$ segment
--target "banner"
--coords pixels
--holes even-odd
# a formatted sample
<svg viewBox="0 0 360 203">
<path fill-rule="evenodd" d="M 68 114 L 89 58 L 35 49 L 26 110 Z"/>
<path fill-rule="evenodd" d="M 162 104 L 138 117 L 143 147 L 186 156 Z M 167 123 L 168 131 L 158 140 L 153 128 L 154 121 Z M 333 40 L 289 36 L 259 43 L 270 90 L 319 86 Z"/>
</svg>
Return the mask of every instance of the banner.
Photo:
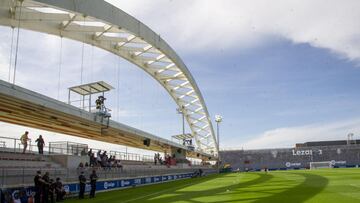
<svg viewBox="0 0 360 203">
<path fill-rule="evenodd" d="M 96 191 L 103 191 L 131 187 L 142 185 L 166 182 L 179 179 L 183 179 L 192 177 L 193 173 L 188 173 L 184 174 L 172 175 L 161 176 L 145 177 L 139 178 L 123 179 L 107 181 L 98 181 L 96 184 Z M 34 191 L 34 187 L 30 186 L 31 187 L 21 187 L 15 188 L 1 189 L 0 194 L 1 203 L 33 203 L 34 201 L 33 197 L 35 193 Z M 67 194 L 73 194 L 79 192 L 79 183 L 73 183 L 71 184 L 64 184 L 64 188 Z M 86 184 L 85 191 L 89 192 L 91 188 L 90 184 Z"/>
</svg>

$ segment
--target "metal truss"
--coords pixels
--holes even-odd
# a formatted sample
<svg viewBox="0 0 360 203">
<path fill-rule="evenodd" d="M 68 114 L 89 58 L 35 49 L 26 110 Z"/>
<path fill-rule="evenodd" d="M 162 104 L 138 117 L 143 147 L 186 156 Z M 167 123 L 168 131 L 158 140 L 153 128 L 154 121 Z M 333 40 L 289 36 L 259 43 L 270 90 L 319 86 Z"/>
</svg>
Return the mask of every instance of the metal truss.
<svg viewBox="0 0 360 203">
<path fill-rule="evenodd" d="M 191 74 L 184 63 L 170 46 L 157 34 L 145 25 L 133 17 L 108 3 L 100 0 L 0 0 L 0 25 L 16 27 L 19 25 L 22 28 L 68 38 L 89 44 L 111 52 L 125 59 L 143 69 L 163 86 L 182 110 L 191 130 L 197 146 L 197 149 L 206 153 L 217 155 L 217 143 L 210 117 L 203 98 L 199 89 Z"/>
</svg>

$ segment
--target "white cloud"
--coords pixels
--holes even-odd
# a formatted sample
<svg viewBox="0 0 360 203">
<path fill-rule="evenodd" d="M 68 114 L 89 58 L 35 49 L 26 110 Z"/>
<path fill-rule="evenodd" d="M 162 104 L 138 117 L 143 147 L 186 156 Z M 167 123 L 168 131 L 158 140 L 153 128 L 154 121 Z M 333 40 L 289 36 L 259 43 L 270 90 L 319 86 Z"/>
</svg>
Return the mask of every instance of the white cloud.
<svg viewBox="0 0 360 203">
<path fill-rule="evenodd" d="M 270 42 L 268 38 L 272 36 L 284 38 L 295 43 L 308 43 L 312 46 L 327 49 L 351 60 L 360 60 L 360 11 L 360 1 L 354 0 L 340 1 L 316 0 L 285 0 L 269 1 L 265 0 L 245 1 L 232 0 L 220 1 L 199 0 L 195 1 L 187 0 L 157 0 L 153 1 L 139 0 L 107 0 L 110 2 L 139 19 L 161 35 L 176 49 L 193 50 L 202 50 L 214 48 L 247 48 Z"/>
<path fill-rule="evenodd" d="M 255 149 L 270 148 L 293 147 L 297 143 L 301 143 L 310 141 L 333 140 L 345 140 L 348 133 L 355 133 L 355 135 L 359 134 L 360 130 L 360 120 L 358 117 L 357 119 L 342 121 L 331 123 L 317 124 L 294 127 L 289 127 L 279 128 L 267 131 L 263 133 L 255 138 L 248 141 L 241 145 L 246 149 Z M 228 146 L 231 146 L 231 143 L 240 143 L 233 140 L 228 140 Z"/>
</svg>

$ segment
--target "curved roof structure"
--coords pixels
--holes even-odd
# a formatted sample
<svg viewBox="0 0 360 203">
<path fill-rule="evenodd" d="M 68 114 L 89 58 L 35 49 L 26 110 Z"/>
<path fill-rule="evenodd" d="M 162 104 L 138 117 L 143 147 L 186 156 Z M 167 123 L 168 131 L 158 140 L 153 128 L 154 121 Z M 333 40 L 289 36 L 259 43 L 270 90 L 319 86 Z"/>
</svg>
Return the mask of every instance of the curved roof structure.
<svg viewBox="0 0 360 203">
<path fill-rule="evenodd" d="M 121 57 L 136 65 L 145 71 L 161 84 L 171 96 L 182 110 L 189 125 L 196 143 L 198 149 L 204 152 L 217 154 L 218 150 L 214 132 L 210 117 L 203 98 L 199 89 L 194 79 L 184 63 L 172 48 L 157 34 L 148 27 L 133 17 L 108 3 L 101 0 L 2 0 L 0 3 L 0 25 L 16 27 L 19 25 L 22 28 L 68 38 L 89 44 L 108 51 Z"/>
</svg>

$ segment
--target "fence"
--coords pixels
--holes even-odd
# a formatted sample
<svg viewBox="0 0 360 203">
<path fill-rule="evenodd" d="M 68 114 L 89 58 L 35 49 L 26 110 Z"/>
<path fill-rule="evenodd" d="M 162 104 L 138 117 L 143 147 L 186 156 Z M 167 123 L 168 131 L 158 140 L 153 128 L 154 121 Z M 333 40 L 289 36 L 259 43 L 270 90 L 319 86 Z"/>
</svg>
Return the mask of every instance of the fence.
<svg viewBox="0 0 360 203">
<path fill-rule="evenodd" d="M 76 155 L 80 156 L 83 155 L 87 155 L 89 148 L 95 155 L 99 151 L 105 151 L 100 149 L 90 148 L 85 144 L 70 142 L 62 141 L 64 142 L 50 142 L 44 146 L 44 154 L 57 154 Z M 109 151 L 109 155 L 115 156 L 119 160 L 137 161 L 146 162 L 154 162 L 154 155 L 144 155 L 133 153 L 124 152 L 116 151 Z M 0 151 L 11 152 L 22 152 L 23 146 L 21 143 L 20 139 L 5 137 L 0 137 Z M 28 141 L 28 147 L 26 151 L 28 153 L 37 153 L 37 145 L 33 145 L 31 138 Z M 202 165 L 201 161 L 191 159 L 191 165 Z"/>
<path fill-rule="evenodd" d="M 68 142 L 50 142 L 44 146 L 44 154 L 57 154 L 72 155 L 76 155 L 80 156 L 83 155 L 87 155 L 89 149 L 88 145 L 79 143 L 72 142 Z M 133 153 L 122 152 L 116 151 L 109 151 L 109 155 L 115 156 L 118 160 L 140 161 L 145 162 L 151 162 L 154 160 L 152 155 L 144 155 Z M 0 151 L 7 152 L 22 152 L 23 148 L 20 139 L 5 137 L 0 137 Z M 37 153 L 37 145 L 32 145 L 32 140 L 28 140 L 28 147 L 26 151 L 28 153 Z M 92 152 L 96 154 L 100 149 L 91 148 Z M 105 150 L 100 150 L 103 151 Z"/>
<path fill-rule="evenodd" d="M 23 148 L 20 139 L 5 137 L 0 136 L 0 150 L 4 151 L 15 152 L 22 152 Z M 32 152 L 32 147 L 33 147 L 31 138 L 27 142 L 28 146 L 26 152 Z"/>
<path fill-rule="evenodd" d="M 8 168 L 2 168 L 0 171 L 1 175 L 0 180 L 0 184 L 1 188 L 7 188 L 17 186 L 24 186 L 33 184 L 33 179 L 35 175 L 37 170 L 41 170 L 42 173 L 49 172 L 51 178 L 55 180 L 59 176 L 63 182 L 67 183 L 78 182 L 78 176 L 82 170 L 87 178 L 89 176 L 94 168 L 72 169 L 54 169 L 45 168 L 41 169 L 19 168 L 14 169 Z M 213 173 L 217 171 L 215 169 L 202 167 L 196 168 L 135 168 L 123 169 L 117 168 L 107 169 L 99 168 L 95 170 L 97 170 L 97 174 L 100 180 L 105 180 L 120 179 L 138 177 L 154 176 L 163 175 L 173 174 L 188 173 L 192 173 L 200 168 L 206 173 Z"/>
<path fill-rule="evenodd" d="M 87 155 L 88 150 L 88 146 L 89 145 L 85 144 L 70 142 L 63 141 L 61 142 L 49 142 L 49 154 L 56 154 L 75 155 Z"/>
</svg>

